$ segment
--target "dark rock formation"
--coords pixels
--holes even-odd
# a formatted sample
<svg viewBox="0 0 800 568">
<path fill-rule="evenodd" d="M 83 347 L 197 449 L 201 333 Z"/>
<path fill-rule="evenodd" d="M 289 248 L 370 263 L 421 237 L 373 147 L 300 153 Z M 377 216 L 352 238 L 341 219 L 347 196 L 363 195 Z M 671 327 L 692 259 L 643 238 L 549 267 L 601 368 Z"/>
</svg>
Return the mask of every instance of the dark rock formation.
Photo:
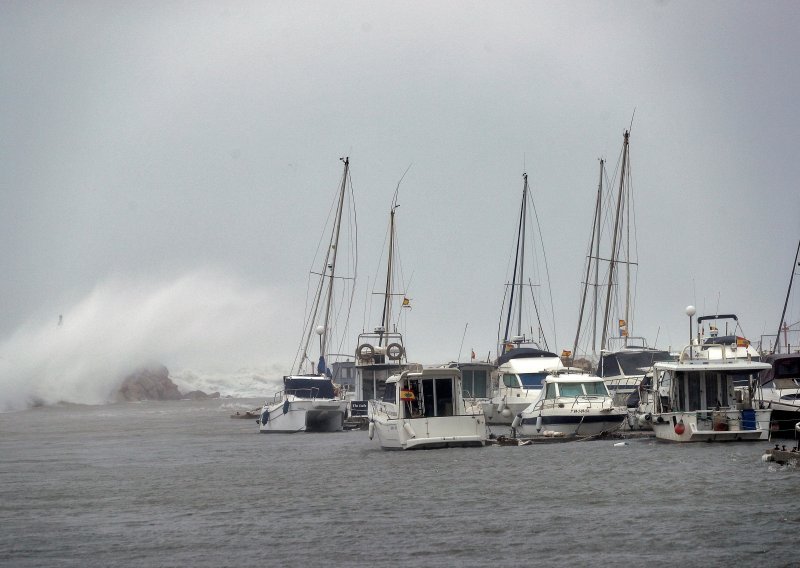
<svg viewBox="0 0 800 568">
<path fill-rule="evenodd" d="M 167 368 L 162 365 L 153 365 L 141 368 L 126 377 L 119 389 L 116 398 L 116 402 L 124 402 L 150 400 L 179 400 L 183 398 L 176 385 L 170 380 Z"/>
<path fill-rule="evenodd" d="M 192 400 L 198 400 L 213 399 L 220 398 L 220 392 L 215 392 L 208 394 L 204 392 L 199 390 L 194 390 L 182 395 L 182 398 Z"/>
</svg>

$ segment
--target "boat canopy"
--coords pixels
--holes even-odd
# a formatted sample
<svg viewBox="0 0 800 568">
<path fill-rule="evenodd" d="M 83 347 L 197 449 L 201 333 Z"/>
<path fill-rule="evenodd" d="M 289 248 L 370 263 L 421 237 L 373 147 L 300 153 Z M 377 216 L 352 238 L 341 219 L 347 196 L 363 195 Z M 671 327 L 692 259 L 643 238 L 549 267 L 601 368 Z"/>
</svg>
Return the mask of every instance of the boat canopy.
<svg viewBox="0 0 800 568">
<path fill-rule="evenodd" d="M 557 358 L 556 354 L 546 351 L 533 348 L 513 348 L 498 357 L 497 364 L 499 365 L 508 362 L 509 360 L 521 358 L 542 358 L 549 357 Z"/>
<path fill-rule="evenodd" d="M 675 357 L 666 351 L 651 349 L 637 349 L 628 351 L 621 351 L 610 353 L 604 353 L 598 366 L 597 373 L 602 377 L 616 376 L 620 374 L 629 375 L 640 375 L 648 372 L 655 362 L 674 360 Z"/>
<path fill-rule="evenodd" d="M 760 381 L 762 385 L 776 380 L 776 388 L 792 388 L 796 387 L 795 380 L 800 380 L 800 354 L 772 354 L 765 357 L 764 362 L 772 364 L 771 368 L 761 373 L 760 377 Z M 790 380 L 793 384 L 788 384 Z"/>
</svg>

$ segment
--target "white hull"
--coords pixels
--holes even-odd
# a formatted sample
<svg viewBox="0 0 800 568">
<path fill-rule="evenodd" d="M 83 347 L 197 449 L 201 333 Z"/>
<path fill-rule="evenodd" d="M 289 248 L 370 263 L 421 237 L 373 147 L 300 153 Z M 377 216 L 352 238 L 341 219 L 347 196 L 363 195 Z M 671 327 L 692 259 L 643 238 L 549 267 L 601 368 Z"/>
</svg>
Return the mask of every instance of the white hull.
<svg viewBox="0 0 800 568">
<path fill-rule="evenodd" d="M 416 418 L 402 419 L 374 416 L 370 427 L 372 432 L 373 440 L 379 444 L 382 449 L 391 450 L 432 449 L 437 448 L 471 446 L 485 446 L 487 435 L 485 420 L 481 414 L 470 415 L 426 418 Z"/>
<path fill-rule="evenodd" d="M 496 397 L 488 401 L 481 404 L 481 408 L 486 418 L 487 424 L 494 425 L 510 425 L 516 416 L 538 400 L 541 393 L 541 389 L 505 389 L 507 393 L 502 397 Z"/>
<path fill-rule="evenodd" d="M 742 412 L 737 410 L 713 412 L 681 412 L 656 414 L 652 415 L 652 429 L 658 439 L 675 442 L 703 442 L 718 441 L 722 442 L 770 440 L 770 422 L 771 410 L 754 410 L 754 420 L 748 424 L 748 420 L 742 418 Z M 679 434 L 681 421 L 684 431 Z"/>
<path fill-rule="evenodd" d="M 283 401 L 264 406 L 261 412 L 260 423 L 260 433 L 267 433 L 326 432 L 342 431 L 345 415 L 349 404 L 346 400 L 334 399 L 307 399 L 292 397 Z"/>
<path fill-rule="evenodd" d="M 516 428 L 517 434 L 523 437 L 535 437 L 539 436 L 552 437 L 554 433 L 561 436 L 570 437 L 577 437 L 594 436 L 618 430 L 627 418 L 627 412 L 623 409 L 609 409 L 605 411 L 596 411 L 577 413 L 571 413 L 557 412 L 553 410 L 543 410 L 539 421 L 540 412 L 530 413 L 522 413 L 522 421 Z"/>
</svg>

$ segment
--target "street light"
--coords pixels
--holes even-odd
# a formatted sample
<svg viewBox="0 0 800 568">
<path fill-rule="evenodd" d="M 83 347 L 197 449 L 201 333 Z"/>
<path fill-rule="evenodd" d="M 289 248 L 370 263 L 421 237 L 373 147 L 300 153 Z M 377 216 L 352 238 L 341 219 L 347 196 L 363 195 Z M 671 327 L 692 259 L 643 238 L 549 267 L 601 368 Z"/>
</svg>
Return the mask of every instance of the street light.
<svg viewBox="0 0 800 568">
<path fill-rule="evenodd" d="M 685 311 L 689 318 L 689 337 L 690 355 L 690 359 L 693 359 L 693 353 L 692 338 L 693 334 L 692 325 L 692 319 L 696 312 L 696 308 L 692 305 L 686 307 Z"/>
</svg>

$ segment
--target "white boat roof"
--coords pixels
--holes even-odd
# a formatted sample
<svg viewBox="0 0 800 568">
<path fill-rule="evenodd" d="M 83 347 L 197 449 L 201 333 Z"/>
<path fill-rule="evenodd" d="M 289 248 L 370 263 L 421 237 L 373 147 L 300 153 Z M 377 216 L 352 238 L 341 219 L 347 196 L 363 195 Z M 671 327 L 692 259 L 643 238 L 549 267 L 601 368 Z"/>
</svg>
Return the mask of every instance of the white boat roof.
<svg viewBox="0 0 800 568">
<path fill-rule="evenodd" d="M 715 371 L 721 371 L 729 373 L 755 373 L 772 368 L 769 363 L 754 361 L 749 361 L 745 359 L 729 359 L 725 360 L 717 359 L 710 360 L 706 359 L 692 359 L 685 361 L 665 361 L 654 363 L 654 369 L 661 370 L 699 372 L 708 370 Z"/>
<path fill-rule="evenodd" d="M 570 372 L 568 373 L 563 373 L 550 375 L 545 378 L 544 382 L 551 383 L 574 383 L 597 382 L 604 382 L 604 380 L 600 377 L 586 373 L 574 372 Z"/>
<path fill-rule="evenodd" d="M 386 383 L 395 383 L 404 378 L 423 378 L 460 376 L 461 374 L 457 368 L 423 368 L 425 369 L 414 371 L 405 371 L 398 375 L 393 375 L 386 380 Z"/>
</svg>

